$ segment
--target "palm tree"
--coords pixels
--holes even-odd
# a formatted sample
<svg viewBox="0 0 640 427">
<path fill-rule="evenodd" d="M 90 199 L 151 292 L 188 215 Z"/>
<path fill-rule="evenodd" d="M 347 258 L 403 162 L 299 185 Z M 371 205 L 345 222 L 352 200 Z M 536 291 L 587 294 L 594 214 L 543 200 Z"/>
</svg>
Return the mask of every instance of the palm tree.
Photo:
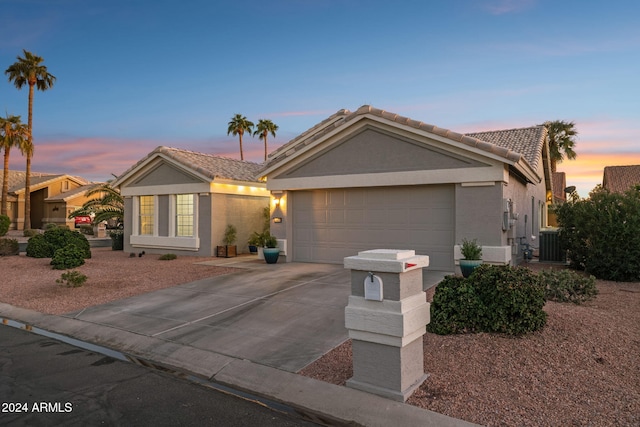
<svg viewBox="0 0 640 427">
<path fill-rule="evenodd" d="M 234 116 L 228 124 L 228 131 L 227 135 L 231 134 L 239 136 L 240 152 L 241 160 L 244 160 L 243 151 L 242 138 L 245 132 L 249 132 L 250 136 L 254 126 L 254 123 L 250 121 L 244 116 L 240 114 L 235 114 Z"/>
<path fill-rule="evenodd" d="M 7 215 L 8 184 L 9 166 L 10 151 L 12 147 L 19 147 L 21 151 L 24 150 L 26 144 L 29 138 L 28 128 L 21 122 L 21 117 L 12 115 L 5 118 L 0 118 L 0 148 L 4 149 L 4 161 L 2 190 L 2 194 L 0 210 L 0 215 Z"/>
<path fill-rule="evenodd" d="M 277 129 L 278 131 L 278 126 L 270 120 L 260 119 L 256 127 L 256 129 L 253 133 L 254 136 L 259 134 L 259 138 L 264 140 L 264 161 L 268 160 L 267 159 L 267 137 L 269 133 L 275 138 Z"/>
<path fill-rule="evenodd" d="M 31 158 L 33 154 L 33 107 L 34 87 L 41 91 L 45 91 L 53 86 L 56 78 L 48 72 L 47 67 L 42 64 L 44 59 L 29 52 L 23 48 L 24 57 L 17 56 L 18 61 L 11 65 L 5 72 L 10 82 L 13 82 L 16 88 L 20 89 L 25 85 L 29 85 L 28 110 L 28 129 L 29 133 L 27 146 L 23 152 L 26 156 L 25 201 L 25 216 L 24 229 L 28 229 L 31 227 L 30 212 L 30 184 Z"/>
<path fill-rule="evenodd" d="M 89 216 L 94 213 L 93 223 L 98 223 L 112 219 L 122 219 L 124 216 L 124 199 L 118 190 L 111 186 L 111 181 L 103 183 L 99 183 L 90 189 L 85 193 L 85 197 L 98 196 L 84 203 L 82 207 L 77 209 L 70 214 L 68 218 L 74 218 L 77 216 Z"/>
<path fill-rule="evenodd" d="M 575 127 L 575 123 L 557 120 L 555 121 L 548 121 L 543 124 L 547 130 L 549 145 L 551 168 L 553 172 L 556 172 L 556 164 L 562 162 L 566 158 L 573 161 L 577 156 L 576 152 L 574 151 L 575 143 L 575 138 L 578 133 Z"/>
</svg>

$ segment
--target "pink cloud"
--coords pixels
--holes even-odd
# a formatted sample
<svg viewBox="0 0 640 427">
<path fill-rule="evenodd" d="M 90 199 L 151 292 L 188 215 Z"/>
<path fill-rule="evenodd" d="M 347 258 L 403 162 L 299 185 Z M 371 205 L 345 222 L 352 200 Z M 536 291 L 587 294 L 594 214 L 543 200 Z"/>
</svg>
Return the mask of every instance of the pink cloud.
<svg viewBox="0 0 640 427">
<path fill-rule="evenodd" d="M 78 138 L 62 140 L 48 140 L 37 143 L 32 162 L 32 170 L 38 172 L 76 175 L 92 181 L 104 181 L 122 173 L 128 169 L 158 146 L 162 145 L 239 159 L 239 145 L 237 139 L 223 138 L 204 141 L 191 141 L 184 143 L 169 143 L 165 141 L 145 140 L 133 140 L 102 138 Z M 245 160 L 261 163 L 264 158 L 263 142 L 256 139 L 246 139 L 243 144 Z M 10 165 L 11 170 L 25 170 L 25 159 L 18 150 L 11 150 Z M 269 150 L 272 151 L 284 143 L 275 140 L 269 141 Z"/>
</svg>

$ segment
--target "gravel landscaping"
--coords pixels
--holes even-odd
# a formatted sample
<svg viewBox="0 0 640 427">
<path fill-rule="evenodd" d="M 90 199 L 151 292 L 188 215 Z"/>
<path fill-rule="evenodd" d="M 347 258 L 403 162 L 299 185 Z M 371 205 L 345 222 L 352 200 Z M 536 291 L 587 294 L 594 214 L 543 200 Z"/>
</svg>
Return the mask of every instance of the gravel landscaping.
<svg viewBox="0 0 640 427">
<path fill-rule="evenodd" d="M 599 296 L 583 305 L 564 304 L 549 302 L 544 306 L 549 319 L 543 330 L 518 338 L 483 333 L 477 334 L 440 336 L 428 332 L 423 338 L 425 371 L 431 375 L 406 403 L 458 418 L 488 426 L 640 426 L 640 283 L 622 283 L 598 281 Z M 339 385 L 351 377 L 351 342 L 347 341 L 302 371 L 303 375 Z M 427 300 L 432 301 L 434 289 L 427 293 Z M 533 262 L 531 268 L 538 269 L 545 267 Z"/>
<path fill-rule="evenodd" d="M 492 426 L 640 426 L 640 283 L 622 283 L 598 281 L 599 296 L 583 305 L 547 303 L 548 322 L 543 330 L 518 338 L 489 334 L 443 336 L 427 333 L 424 337 L 424 365 L 430 376 L 409 400 L 409 404 L 479 424 Z M 62 271 L 50 269 L 49 259 L 37 259 L 20 256 L 0 257 L 0 302 L 51 314 L 60 314 L 111 301 L 234 271 L 230 268 L 196 264 L 209 258 L 179 256 L 176 260 L 160 261 L 158 255 L 130 256 L 126 253 L 105 248 L 92 248 L 92 258 L 77 270 L 88 276 L 87 284 L 78 288 L 68 288 L 55 284 Z M 303 375 L 342 386 L 351 376 L 351 342 L 347 341 L 303 370 Z M 531 268 L 537 269 L 545 267 L 533 262 Z M 433 296 L 433 289 L 426 294 L 429 301 Z"/>
</svg>

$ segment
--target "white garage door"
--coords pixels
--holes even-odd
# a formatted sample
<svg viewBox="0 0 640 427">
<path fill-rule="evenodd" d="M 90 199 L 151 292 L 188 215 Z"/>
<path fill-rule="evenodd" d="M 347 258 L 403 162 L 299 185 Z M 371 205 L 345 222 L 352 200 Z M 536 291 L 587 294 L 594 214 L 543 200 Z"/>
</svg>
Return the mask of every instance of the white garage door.
<svg viewBox="0 0 640 427">
<path fill-rule="evenodd" d="M 293 261 L 310 262 L 343 263 L 343 257 L 355 255 L 360 251 L 374 249 L 414 249 L 416 253 L 430 256 L 430 268 L 436 270 L 453 271 L 454 221 L 454 190 L 452 185 L 381 187 L 296 191 L 292 193 L 293 227 Z"/>
</svg>

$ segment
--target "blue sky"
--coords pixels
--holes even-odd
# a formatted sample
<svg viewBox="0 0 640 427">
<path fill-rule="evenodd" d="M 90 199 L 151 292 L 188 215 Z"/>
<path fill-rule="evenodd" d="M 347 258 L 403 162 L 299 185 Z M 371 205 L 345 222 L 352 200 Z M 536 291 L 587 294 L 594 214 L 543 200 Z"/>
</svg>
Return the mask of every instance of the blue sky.
<svg viewBox="0 0 640 427">
<path fill-rule="evenodd" d="M 584 197 L 601 179 L 605 165 L 640 164 L 640 6 L 636 1 L 510 0 L 391 1 L 329 0 L 214 1 L 114 0 L 107 2 L 79 0 L 0 0 L 0 68 L 5 71 L 25 49 L 43 57 L 49 70 L 58 79 L 51 90 L 34 94 L 34 171 L 65 172 L 100 181 L 122 172 L 160 144 L 239 158 L 237 138 L 226 135 L 228 121 L 237 112 L 256 122 L 261 118 L 272 119 L 280 128 L 270 147 L 277 147 L 340 109 L 354 110 L 365 104 L 461 132 L 522 127 L 557 119 L 575 121 L 579 134 L 577 144 L 578 160 L 558 165 Z M 18 90 L 5 79 L 0 85 L 1 113 L 18 114 L 27 122 L 27 89 Z M 263 149 L 260 139 L 245 138 L 245 157 L 261 162 Z M 11 169 L 23 169 L 24 158 L 12 151 Z"/>
</svg>

